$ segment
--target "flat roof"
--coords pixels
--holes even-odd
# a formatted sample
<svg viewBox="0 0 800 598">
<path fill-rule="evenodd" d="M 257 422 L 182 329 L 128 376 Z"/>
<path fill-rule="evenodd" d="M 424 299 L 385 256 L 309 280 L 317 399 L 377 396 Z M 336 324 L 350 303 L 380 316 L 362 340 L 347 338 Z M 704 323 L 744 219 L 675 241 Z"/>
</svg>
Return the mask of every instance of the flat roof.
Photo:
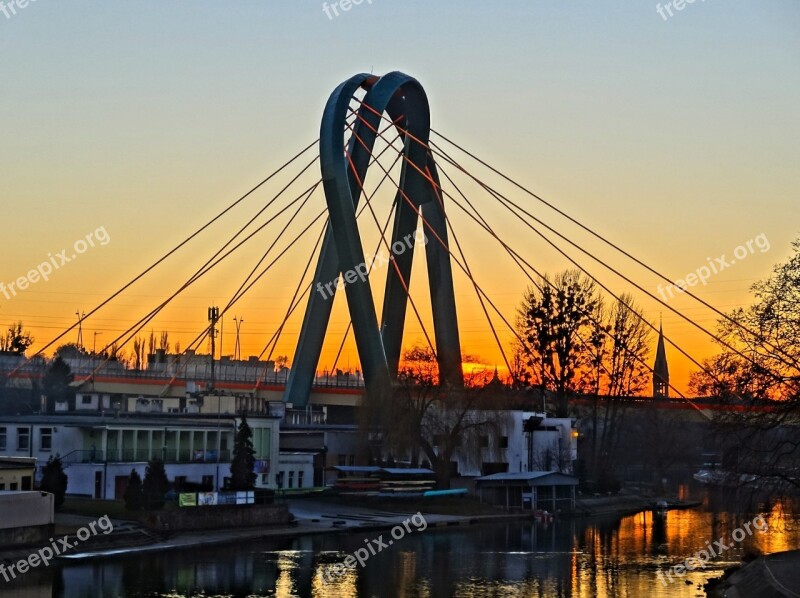
<svg viewBox="0 0 800 598">
<path fill-rule="evenodd" d="M 559 472 L 553 471 L 531 471 L 527 472 L 520 472 L 498 473 L 482 477 L 476 479 L 476 482 L 503 484 L 505 483 L 526 482 L 531 486 L 564 485 L 578 485 L 578 479 L 573 476 Z"/>
<path fill-rule="evenodd" d="M 36 465 L 37 459 L 33 457 L 22 457 L 0 456 L 0 469 L 27 469 L 34 468 Z"/>
<path fill-rule="evenodd" d="M 434 472 L 432 470 L 424 468 L 382 468 L 381 471 L 385 472 L 392 475 L 434 475 Z"/>
<path fill-rule="evenodd" d="M 375 466 L 334 466 L 333 469 L 340 472 L 345 473 L 374 473 L 378 472 L 382 468 Z"/>
<path fill-rule="evenodd" d="M 12 416 L 0 416 L 0 425 L 9 424 L 61 425 L 66 426 L 91 427 L 124 426 L 133 426 L 137 425 L 148 426 L 180 426 L 215 425 L 219 422 L 225 422 L 232 425 L 235 420 L 235 416 L 228 414 L 215 415 L 205 414 L 197 416 L 158 414 L 150 415 L 139 413 L 125 414 L 115 417 L 113 413 L 106 412 L 106 415 L 70 415 L 48 414 Z M 281 419 L 274 417 L 248 416 L 248 421 L 263 419 Z"/>
</svg>

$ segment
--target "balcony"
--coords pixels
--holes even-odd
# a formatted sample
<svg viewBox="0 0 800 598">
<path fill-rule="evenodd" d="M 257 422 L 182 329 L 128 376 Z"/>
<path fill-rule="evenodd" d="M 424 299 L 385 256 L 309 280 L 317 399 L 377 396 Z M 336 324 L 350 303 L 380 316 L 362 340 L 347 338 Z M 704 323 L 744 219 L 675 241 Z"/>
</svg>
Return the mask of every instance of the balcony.
<svg viewBox="0 0 800 598">
<path fill-rule="evenodd" d="M 145 449 L 124 449 L 120 451 L 112 449 L 105 452 L 101 450 L 75 450 L 62 457 L 62 463 L 66 466 L 73 464 L 132 463 L 149 461 L 152 457 L 156 457 L 164 460 L 165 464 L 198 463 L 217 463 L 217 451 L 197 449 L 193 451 L 185 450 L 178 451 L 174 449 L 155 449 L 151 450 Z M 231 450 L 221 450 L 219 454 L 219 462 L 230 463 L 231 455 Z"/>
</svg>

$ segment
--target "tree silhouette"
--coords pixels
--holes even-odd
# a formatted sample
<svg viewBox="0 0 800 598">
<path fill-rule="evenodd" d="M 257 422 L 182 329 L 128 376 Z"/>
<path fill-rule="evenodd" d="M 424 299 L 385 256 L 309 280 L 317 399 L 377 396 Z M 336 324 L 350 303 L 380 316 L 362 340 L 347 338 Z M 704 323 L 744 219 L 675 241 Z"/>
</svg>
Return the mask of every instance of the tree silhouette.
<svg viewBox="0 0 800 598">
<path fill-rule="evenodd" d="M 125 505 L 126 509 L 134 511 L 141 510 L 144 505 L 144 493 L 142 480 L 138 473 L 135 469 L 132 469 L 128 482 L 128 485 L 124 495 Z"/>
<path fill-rule="evenodd" d="M 70 408 L 74 408 L 74 400 L 75 394 L 73 388 L 69 385 L 73 382 L 74 377 L 69 366 L 62 357 L 58 356 L 53 361 L 42 381 L 42 388 L 46 397 L 48 412 L 54 412 L 56 402 L 66 402 L 70 403 Z"/>
<path fill-rule="evenodd" d="M 164 462 L 157 458 L 152 458 L 148 463 L 145 472 L 145 476 L 142 485 L 146 509 L 155 510 L 162 508 L 165 502 L 164 497 L 168 490 L 170 485 L 165 470 Z"/>
<path fill-rule="evenodd" d="M 56 510 L 63 504 L 68 484 L 68 476 L 64 473 L 62 462 L 58 454 L 54 457 L 51 455 L 42 471 L 42 479 L 40 485 L 40 490 L 54 495 L 54 501 Z"/>
<path fill-rule="evenodd" d="M 236 434 L 231 465 L 231 479 L 230 486 L 232 490 L 250 490 L 255 487 L 256 475 L 254 472 L 255 460 L 255 452 L 252 440 L 253 433 L 248 423 L 245 415 L 243 415 Z"/>
<path fill-rule="evenodd" d="M 24 355 L 25 351 L 33 344 L 34 340 L 30 333 L 24 330 L 21 321 L 11 325 L 6 334 L 0 336 L 0 351 L 10 352 L 19 355 Z"/>
<path fill-rule="evenodd" d="M 556 417 L 565 417 L 569 416 L 568 395 L 577 391 L 576 373 L 588 363 L 589 355 L 580 339 L 589 337 L 592 314 L 596 311 L 599 299 L 595 283 L 578 270 L 567 270 L 555 276 L 552 283 L 545 282 L 540 288 L 528 290 L 519 311 L 517 326 L 526 351 L 526 364 L 529 376 L 537 383 L 554 392 Z"/>
</svg>

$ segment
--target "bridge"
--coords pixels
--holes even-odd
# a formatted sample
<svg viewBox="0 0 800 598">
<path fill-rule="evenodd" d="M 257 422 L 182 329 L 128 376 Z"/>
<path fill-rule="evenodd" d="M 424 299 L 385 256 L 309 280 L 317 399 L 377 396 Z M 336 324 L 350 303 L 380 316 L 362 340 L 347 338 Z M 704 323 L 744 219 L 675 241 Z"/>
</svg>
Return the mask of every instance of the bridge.
<svg viewBox="0 0 800 598">
<path fill-rule="evenodd" d="M 436 363 L 438 383 L 447 390 L 464 386 L 463 347 L 456 288 L 474 294 L 485 335 L 493 340 L 501 369 L 509 374 L 515 370 L 513 344 L 525 355 L 531 348 L 516 326 L 514 309 L 501 309 L 490 284 L 480 279 L 469 251 L 496 252 L 498 273 L 513 269 L 523 282 L 540 293 L 557 288 L 537 266 L 539 252 L 547 248 L 625 308 L 659 339 L 659 356 L 669 347 L 699 370 L 707 371 L 700 358 L 645 317 L 633 301 L 644 301 L 676 316 L 707 337 L 747 358 L 714 332 L 675 307 L 628 271 L 609 263 L 576 239 L 576 230 L 639 270 L 663 283 L 673 284 L 669 277 L 494 166 L 470 149 L 432 128 L 428 98 L 420 82 L 405 74 L 396 72 L 381 76 L 358 73 L 334 89 L 324 110 L 319 136 L 236 200 L 68 327 L 23 363 L 5 369 L 12 378 L 40 375 L 36 359 L 55 347 L 169 259 L 255 193 L 267 193 L 270 199 L 169 295 L 92 355 L 90 366 L 76 369 L 75 386 L 97 392 L 135 393 L 146 387 L 159 396 L 174 397 L 196 392 L 248 393 L 257 399 L 280 400 L 296 407 L 340 401 L 354 406 L 362 396 L 375 403 L 390 400 L 408 338 L 408 322 L 413 321 Z M 239 250 L 265 231 L 271 235 L 265 251 L 223 306 L 209 310 L 209 325 L 201 328 L 188 346 L 163 369 L 122 367 L 115 360 L 115 352 L 127 346 L 173 302 L 201 278 L 237 257 Z M 228 378 L 214 351 L 218 322 L 247 294 L 297 247 L 311 248 L 286 310 L 252 366 Z M 350 320 L 328 373 L 319 372 L 323 343 L 331 338 L 329 326 L 336 295 L 344 295 Z M 294 313 L 303 313 L 302 325 L 287 375 L 279 380 L 274 360 L 279 341 Z M 669 379 L 665 358 L 654 365 L 637 354 L 631 357 L 656 378 L 660 392 L 686 401 L 686 406 L 700 410 Z M 344 379 L 335 374 L 345 342 L 352 332 L 360 364 L 354 378 Z M 429 302 L 423 306 L 411 291 L 415 256 L 422 251 L 427 279 L 413 284 L 426 290 Z M 731 318 L 687 289 L 682 292 L 716 317 Z M 586 315 L 609 342 L 620 340 L 590 313 Z M 199 348 L 210 340 L 212 353 L 198 370 Z M 379 202 L 388 197 L 388 216 L 378 218 Z M 773 350 L 755 331 L 744 330 L 763 347 Z M 586 346 L 597 340 L 577 335 L 576 342 Z M 366 246 L 371 221 L 375 245 Z M 323 197 L 324 207 L 305 213 Z M 384 275 L 382 296 L 377 293 L 379 276 Z M 503 233 L 514 224 L 517 235 Z M 321 176 L 312 175 L 318 163 Z M 382 299 L 380 315 L 375 305 Z"/>
</svg>

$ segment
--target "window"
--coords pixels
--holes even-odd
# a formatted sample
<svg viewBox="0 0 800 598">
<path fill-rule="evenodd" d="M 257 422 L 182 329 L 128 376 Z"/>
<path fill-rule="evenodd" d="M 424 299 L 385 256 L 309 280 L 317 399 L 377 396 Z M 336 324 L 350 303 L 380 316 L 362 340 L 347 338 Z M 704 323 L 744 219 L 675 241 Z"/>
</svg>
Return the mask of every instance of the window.
<svg viewBox="0 0 800 598">
<path fill-rule="evenodd" d="M 262 474 L 261 477 L 261 481 L 262 485 L 269 485 L 269 474 Z"/>
<path fill-rule="evenodd" d="M 5 485 L 4 483 L 0 483 L 0 491 L 5 491 Z"/>
<path fill-rule="evenodd" d="M 211 475 L 205 475 L 203 476 L 202 477 L 202 482 L 203 487 L 211 489 L 212 487 L 213 489 L 213 476 Z"/>
<path fill-rule="evenodd" d="M 346 466 L 347 464 L 347 455 L 342 454 L 338 454 L 338 465 L 341 466 Z"/>
<path fill-rule="evenodd" d="M 52 428 L 40 428 L 40 451 L 50 451 L 52 448 Z"/>
<path fill-rule="evenodd" d="M 89 405 L 92 403 L 92 399 L 91 395 L 87 395 L 85 394 L 81 396 L 81 404 L 84 405 Z"/>
<path fill-rule="evenodd" d="M 297 487 L 300 488 L 304 487 L 303 486 L 303 481 L 304 473 L 301 469 L 301 471 L 298 471 L 298 483 Z"/>
<path fill-rule="evenodd" d="M 503 449 L 507 449 L 508 447 L 508 436 L 502 436 L 500 437 L 499 438 L 499 448 Z"/>
<path fill-rule="evenodd" d="M 5 451 L 7 448 L 7 428 L 5 427 L 0 427 L 0 451 Z"/>
<path fill-rule="evenodd" d="M 18 484 L 17 482 L 13 482 L 11 483 L 10 484 L 10 491 L 14 491 L 18 490 Z"/>
<path fill-rule="evenodd" d="M 18 427 L 17 430 L 17 451 L 30 450 L 30 429 L 26 428 Z"/>
<path fill-rule="evenodd" d="M 288 480 L 288 488 L 293 488 L 294 486 L 294 476 L 295 472 L 293 471 L 289 471 Z"/>
<path fill-rule="evenodd" d="M 349 464 L 350 466 L 354 466 L 355 464 L 355 455 L 350 455 L 349 458 Z"/>
</svg>

